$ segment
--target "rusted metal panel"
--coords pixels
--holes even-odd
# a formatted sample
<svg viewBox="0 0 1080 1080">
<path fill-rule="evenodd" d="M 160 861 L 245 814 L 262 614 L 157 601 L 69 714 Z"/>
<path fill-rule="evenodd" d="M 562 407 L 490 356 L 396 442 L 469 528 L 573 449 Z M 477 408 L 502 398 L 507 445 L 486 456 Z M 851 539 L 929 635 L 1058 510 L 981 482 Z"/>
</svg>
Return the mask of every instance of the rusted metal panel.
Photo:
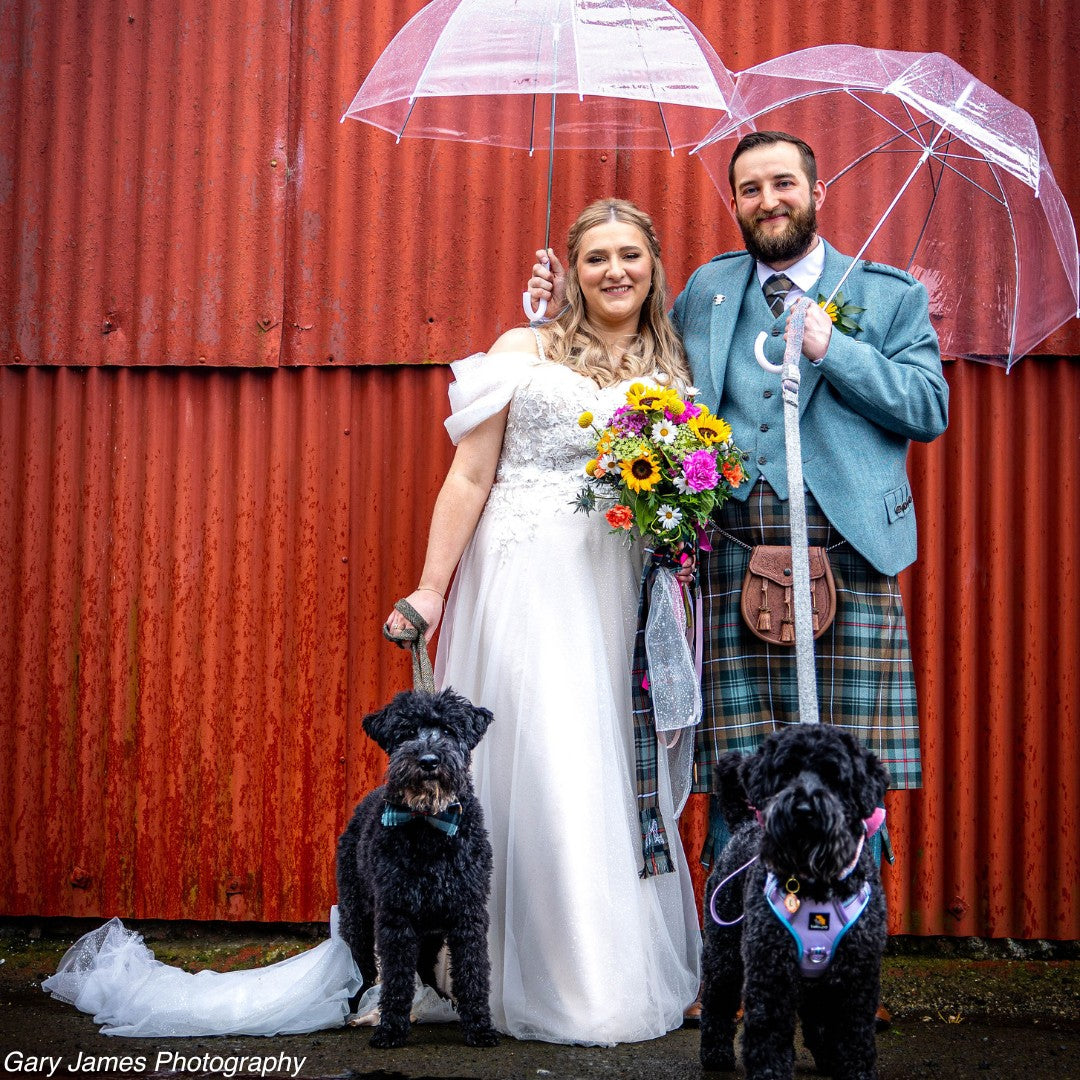
<svg viewBox="0 0 1080 1080">
<path fill-rule="evenodd" d="M 124 365 L 143 364 L 263 365 L 278 362 L 285 248 L 291 5 L 281 0 L 245 0 L 239 3 L 84 3 L 27 1 L 4 4 L 0 40 L 0 259 L 7 270 L 0 282 L 0 363 Z"/>
<path fill-rule="evenodd" d="M 320 7 L 253 0 L 240 4 L 49 4 L 47 19 L 37 4 L 24 0 L 4 6 L 0 55 L 0 259 L 11 271 L 0 280 L 0 363 L 113 365 L 343 365 L 442 361 L 483 346 L 519 319 L 518 296 L 531 251 L 543 241 L 546 154 L 392 137 L 365 124 L 338 120 L 379 52 L 422 3 L 379 0 Z M 944 18 L 933 3 L 909 4 L 901 21 L 890 6 L 813 0 L 802 19 L 733 19 L 727 6 L 688 0 L 679 6 L 701 28 L 733 71 L 790 50 L 834 40 L 833 26 L 860 45 L 945 52 L 1033 115 L 1068 202 L 1080 206 L 1080 179 L 1067 167 L 1080 110 L 1070 59 L 1080 53 L 1080 31 L 1065 0 L 1012 0 L 989 18 L 972 2 Z M 680 283 L 701 260 L 740 241 L 724 205 L 699 165 L 683 153 L 557 150 L 553 235 L 561 248 L 567 225 L 585 200 L 609 193 L 631 196 L 655 214 L 673 282 Z M 1053 337 L 1041 351 L 1068 355 L 1080 350 L 1080 330 L 1075 322 Z"/>
<path fill-rule="evenodd" d="M 242 372 L 27 369 L 0 372 L 2 646 L 0 652 L 2 846 L 7 867 L 0 911 L 13 913 L 267 919 L 324 918 L 332 901 L 334 843 L 352 805 L 381 772 L 380 755 L 359 732 L 359 718 L 410 681 L 406 659 L 381 640 L 380 618 L 411 582 L 434 492 L 448 463 L 449 442 L 434 429 L 445 410 L 446 369 Z"/>
<path fill-rule="evenodd" d="M 384 759 L 359 728 L 359 719 L 409 683 L 408 664 L 378 634 L 380 619 L 417 578 L 428 514 L 451 451 L 439 424 L 445 408 L 446 369 L 382 368 L 264 372 L 9 370 L 0 373 L 0 701 L 0 805 L 3 857 L 12 870 L 1 899 L 3 913 L 319 920 L 333 898 L 332 846 L 350 808 L 378 780 Z M 1080 428 L 1072 410 L 1052 408 L 1080 394 L 1080 366 L 1071 360 L 1031 359 L 1010 375 L 974 364 L 952 365 L 953 421 L 943 440 L 912 452 L 912 472 L 922 528 L 920 562 L 903 577 L 920 693 L 926 779 L 924 790 L 888 796 L 897 865 L 886 871 L 894 932 L 1066 938 L 1078 937 L 1076 819 L 1080 796 L 1076 606 L 1080 557 Z M 696 800 L 683 826 L 693 851 L 701 839 L 703 800 Z"/>
<path fill-rule="evenodd" d="M 353 803 L 378 780 L 383 756 L 360 731 L 359 719 L 409 682 L 407 659 L 382 641 L 377 624 L 419 573 L 429 510 L 451 451 L 442 429 L 448 360 L 483 347 L 518 320 L 518 293 L 543 229 L 543 155 L 405 140 L 337 119 L 379 50 L 421 3 L 351 2 L 328 9 L 299 5 L 6 5 L 0 13 L 0 368 L 0 856 L 10 870 L 0 891 L 0 914 L 321 920 L 333 898 L 333 843 Z M 1076 611 L 1080 605 L 1080 432 L 1068 405 L 1080 392 L 1080 326 L 1072 322 L 1009 375 L 973 364 L 950 365 L 954 418 L 944 438 L 911 454 L 921 532 L 920 562 L 903 577 L 921 700 L 926 788 L 888 796 L 898 863 L 886 872 L 893 932 L 1080 938 L 1077 808 L 1080 802 Z M 862 45 L 944 51 L 1034 115 L 1067 200 L 1080 207 L 1070 136 L 1080 119 L 1075 67 L 1080 31 L 1063 0 L 1014 0 L 989 17 L 975 4 L 905 8 L 811 1 L 803 19 L 732 21 L 728 8 L 681 2 L 733 70 L 831 37 L 834 26 Z M 600 149 L 557 154 L 553 236 L 562 237 L 580 205 L 609 192 L 633 198 L 655 215 L 673 285 L 715 252 L 739 245 L 738 233 L 704 170 L 682 156 Z M 704 802 L 696 798 L 682 829 L 696 851 Z"/>
</svg>

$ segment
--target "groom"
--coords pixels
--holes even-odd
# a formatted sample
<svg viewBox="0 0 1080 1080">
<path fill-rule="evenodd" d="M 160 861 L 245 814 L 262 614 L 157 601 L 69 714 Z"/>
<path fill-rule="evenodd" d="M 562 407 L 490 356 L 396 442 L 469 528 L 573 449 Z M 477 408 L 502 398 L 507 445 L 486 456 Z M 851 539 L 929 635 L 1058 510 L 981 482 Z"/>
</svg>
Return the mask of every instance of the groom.
<svg viewBox="0 0 1080 1080">
<path fill-rule="evenodd" d="M 921 785 L 915 685 L 897 576 L 916 556 L 915 512 L 905 465 L 910 440 L 929 442 L 946 430 L 948 393 L 924 287 L 903 270 L 860 261 L 842 284 L 843 300 L 862 309 L 850 336 L 816 303 L 807 310 L 801 362 L 800 421 L 809 542 L 827 546 L 837 586 L 837 613 L 832 626 L 815 644 L 821 721 L 848 728 L 882 759 L 898 788 Z M 704 607 L 703 720 L 698 730 L 693 791 L 710 791 L 714 763 L 729 749 L 751 754 L 772 729 L 799 719 L 794 650 L 761 643 L 741 620 L 739 596 L 752 544 L 789 542 L 782 402 L 778 379 L 755 363 L 754 342 L 760 332 L 767 333 L 766 355 L 775 364 L 782 360 L 788 308 L 804 293 L 815 300 L 828 296 L 852 262 L 818 235 L 816 214 L 827 196 L 811 147 L 792 134 L 765 131 L 748 134 L 735 148 L 729 165 L 730 201 L 747 249 L 718 256 L 694 272 L 673 306 L 672 320 L 681 334 L 700 400 L 730 423 L 749 478 L 717 514 L 701 566 Z M 552 272 L 538 264 L 529 285 L 534 299 L 551 296 L 560 305 L 561 267 L 553 258 Z M 726 838 L 722 821 L 712 820 L 702 860 L 707 866 Z"/>
</svg>

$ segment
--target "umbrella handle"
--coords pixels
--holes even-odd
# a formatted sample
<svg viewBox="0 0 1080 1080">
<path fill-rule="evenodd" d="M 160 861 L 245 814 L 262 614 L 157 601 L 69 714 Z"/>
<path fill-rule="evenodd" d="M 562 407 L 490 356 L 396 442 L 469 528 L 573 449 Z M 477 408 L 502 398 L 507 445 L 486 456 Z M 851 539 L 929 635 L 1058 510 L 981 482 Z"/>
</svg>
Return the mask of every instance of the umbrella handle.
<svg viewBox="0 0 1080 1080">
<path fill-rule="evenodd" d="M 522 295 L 523 310 L 526 317 L 530 322 L 536 322 L 544 319 L 547 307 L 547 301 L 541 299 L 536 307 L 533 307 L 531 297 L 529 292 L 525 291 Z"/>
<path fill-rule="evenodd" d="M 543 320 L 545 316 L 548 302 L 542 299 L 534 309 L 530 294 L 526 290 L 522 295 L 522 301 L 524 313 L 530 323 L 538 322 Z M 550 266 L 549 259 L 545 256 L 541 261 L 542 265 L 546 268 Z M 550 211 L 550 189 L 549 191 L 549 213 Z M 558 24 L 556 24 L 556 30 L 558 30 Z"/>
<path fill-rule="evenodd" d="M 754 351 L 758 363 L 764 370 L 778 375 L 782 370 L 783 364 L 778 365 L 771 363 L 765 354 L 763 346 L 768 339 L 768 334 L 765 332 L 760 332 L 755 342 Z"/>
</svg>

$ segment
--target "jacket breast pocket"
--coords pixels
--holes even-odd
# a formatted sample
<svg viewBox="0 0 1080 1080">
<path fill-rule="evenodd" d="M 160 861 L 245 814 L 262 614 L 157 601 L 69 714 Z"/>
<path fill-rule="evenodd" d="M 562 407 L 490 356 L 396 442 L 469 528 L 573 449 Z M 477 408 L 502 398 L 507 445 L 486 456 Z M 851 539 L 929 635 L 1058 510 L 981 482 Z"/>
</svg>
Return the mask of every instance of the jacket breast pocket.
<svg viewBox="0 0 1080 1080">
<path fill-rule="evenodd" d="M 909 483 L 905 483 L 884 496 L 886 512 L 889 523 L 894 523 L 912 511 L 913 501 Z"/>
</svg>

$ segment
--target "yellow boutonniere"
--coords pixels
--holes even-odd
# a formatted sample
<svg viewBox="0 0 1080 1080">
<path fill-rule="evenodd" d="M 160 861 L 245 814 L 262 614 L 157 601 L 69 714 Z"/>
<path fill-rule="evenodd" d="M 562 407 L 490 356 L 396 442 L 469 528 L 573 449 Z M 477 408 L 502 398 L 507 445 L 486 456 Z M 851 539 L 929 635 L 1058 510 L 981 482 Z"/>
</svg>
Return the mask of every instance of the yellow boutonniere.
<svg viewBox="0 0 1080 1080">
<path fill-rule="evenodd" d="M 823 308 L 835 327 L 846 335 L 853 335 L 861 331 L 862 327 L 855 321 L 855 317 L 867 309 L 851 303 L 846 302 L 842 292 L 837 292 L 833 300 L 829 301 L 827 297 L 819 294 L 816 302 Z"/>
</svg>

